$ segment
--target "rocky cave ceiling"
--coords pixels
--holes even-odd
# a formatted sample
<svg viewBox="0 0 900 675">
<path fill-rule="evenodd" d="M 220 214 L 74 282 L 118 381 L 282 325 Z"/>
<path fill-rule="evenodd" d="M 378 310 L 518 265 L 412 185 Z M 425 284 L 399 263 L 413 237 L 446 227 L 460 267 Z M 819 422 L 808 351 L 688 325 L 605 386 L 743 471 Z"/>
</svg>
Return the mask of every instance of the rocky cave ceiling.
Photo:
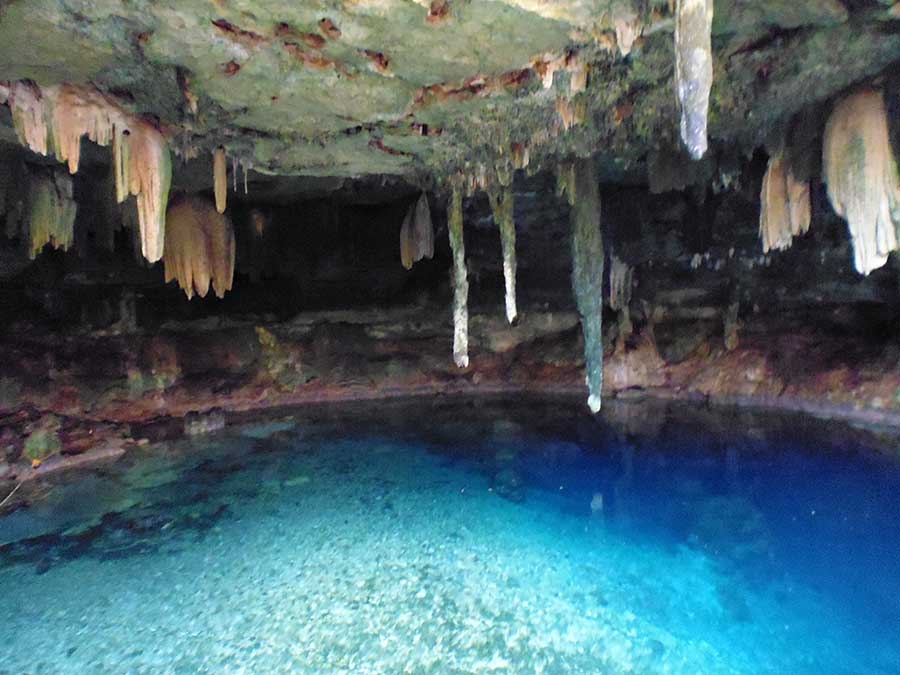
<svg viewBox="0 0 900 675">
<path fill-rule="evenodd" d="M 600 154 L 606 177 L 643 176 L 649 152 L 679 148 L 678 112 L 673 81 L 673 3 L 666 0 L 375 0 L 304 2 L 245 0 L 173 1 L 125 0 L 14 0 L 0 3 L 0 79 L 31 80 L 42 86 L 64 82 L 93 85 L 126 109 L 157 121 L 175 154 L 211 166 L 213 149 L 223 145 L 229 156 L 261 173 L 315 177 L 399 176 L 416 183 L 458 171 L 471 174 L 519 162 L 527 149 L 533 168 L 566 157 Z M 854 83 L 883 73 L 900 55 L 900 4 L 884 0 L 716 0 L 713 29 L 714 79 L 710 104 L 710 145 L 727 139 L 746 153 L 763 144 L 776 127 L 802 107 L 825 100 Z M 211 185 L 211 171 L 176 168 L 176 182 L 202 188 Z M 8 111 L 3 110 L 0 139 L 16 142 Z M 573 80 L 588 77 L 584 90 Z"/>
</svg>

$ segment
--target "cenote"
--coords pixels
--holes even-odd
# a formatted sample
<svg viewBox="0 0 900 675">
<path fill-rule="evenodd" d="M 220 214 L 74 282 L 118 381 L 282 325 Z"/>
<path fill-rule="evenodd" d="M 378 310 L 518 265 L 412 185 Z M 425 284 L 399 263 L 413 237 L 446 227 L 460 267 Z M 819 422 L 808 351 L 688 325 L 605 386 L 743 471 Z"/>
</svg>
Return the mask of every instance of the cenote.
<svg viewBox="0 0 900 675">
<path fill-rule="evenodd" d="M 896 0 L 88 0 L 0 0 L 0 675 L 157 673 L 462 674 L 674 674 L 871 675 L 900 673 L 900 1 Z"/>
<path fill-rule="evenodd" d="M 418 673 L 522 672 L 891 673 L 900 668 L 900 531 L 895 518 L 900 502 L 900 465 L 884 437 L 796 415 L 656 403 L 610 403 L 598 418 L 582 412 L 568 398 L 505 398 L 470 401 L 447 397 L 283 411 L 262 421 L 248 415 L 214 435 L 147 447 L 113 462 L 57 475 L 29 488 L 36 501 L 0 519 L 0 636 L 4 645 L 3 672 L 299 672 Z"/>
</svg>

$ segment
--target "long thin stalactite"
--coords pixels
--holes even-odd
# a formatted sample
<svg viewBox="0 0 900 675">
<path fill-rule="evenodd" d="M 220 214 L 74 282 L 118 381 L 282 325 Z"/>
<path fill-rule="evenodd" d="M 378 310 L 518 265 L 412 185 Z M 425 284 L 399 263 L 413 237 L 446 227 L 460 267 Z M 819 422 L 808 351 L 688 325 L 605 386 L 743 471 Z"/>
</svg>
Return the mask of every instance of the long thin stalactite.
<svg viewBox="0 0 900 675">
<path fill-rule="evenodd" d="M 488 190 L 488 194 L 494 220 L 500 230 L 505 290 L 505 304 L 506 316 L 509 323 L 513 323 L 517 315 L 516 284 L 516 235 L 514 219 L 514 202 L 513 191 L 510 186 L 497 185 Z"/>
<path fill-rule="evenodd" d="M 460 186 L 453 185 L 448 216 L 448 230 L 453 262 L 452 267 L 452 281 L 454 294 L 453 303 L 453 312 L 454 334 L 453 351 L 454 361 L 458 367 L 463 368 L 469 366 L 468 345 L 468 310 L 467 306 L 468 284 L 463 231 L 462 195 Z"/>
<path fill-rule="evenodd" d="M 592 159 L 576 159 L 573 168 L 574 185 L 568 185 L 569 193 L 574 193 L 570 213 L 572 229 L 573 287 L 584 336 L 586 381 L 589 390 L 588 407 L 595 413 L 600 410 L 603 378 L 603 343 L 602 328 L 604 253 L 601 230 L 599 188 Z"/>
</svg>

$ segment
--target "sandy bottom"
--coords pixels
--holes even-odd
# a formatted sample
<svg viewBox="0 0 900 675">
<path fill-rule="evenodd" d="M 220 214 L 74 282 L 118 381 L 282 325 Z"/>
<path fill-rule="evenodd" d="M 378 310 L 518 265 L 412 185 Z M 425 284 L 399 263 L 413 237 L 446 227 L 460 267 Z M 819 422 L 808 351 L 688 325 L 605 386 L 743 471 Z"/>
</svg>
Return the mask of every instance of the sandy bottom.
<svg viewBox="0 0 900 675">
<path fill-rule="evenodd" d="M 303 439 L 299 432 L 279 428 L 250 430 L 216 440 L 187 466 L 177 453 L 140 464 L 114 477 L 129 495 L 120 515 L 69 527 L 64 537 L 8 550 L 0 578 L 0 672 L 5 673 L 669 673 L 875 673 L 871 662 L 858 661 L 848 632 L 835 619 L 827 598 L 783 578 L 751 583 L 695 547 L 634 532 L 585 500 L 532 488 L 520 502 L 499 496 L 494 478 L 477 461 L 444 454 L 425 444 L 374 439 Z"/>
</svg>

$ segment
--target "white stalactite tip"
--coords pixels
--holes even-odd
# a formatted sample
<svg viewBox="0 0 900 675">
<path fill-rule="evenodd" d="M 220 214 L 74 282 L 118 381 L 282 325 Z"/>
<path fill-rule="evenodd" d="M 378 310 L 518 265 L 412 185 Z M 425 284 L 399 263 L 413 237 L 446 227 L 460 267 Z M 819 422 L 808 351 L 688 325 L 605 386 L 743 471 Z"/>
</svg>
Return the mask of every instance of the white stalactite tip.
<svg viewBox="0 0 900 675">
<path fill-rule="evenodd" d="M 217 147 L 214 152 L 214 162 L 213 166 L 214 172 L 214 189 L 216 210 L 220 213 L 225 213 L 227 202 L 227 169 L 225 149 L 222 147 Z"/>
<path fill-rule="evenodd" d="M 836 213 L 847 221 L 854 253 L 854 261 L 857 271 L 865 275 L 885 264 L 890 252 L 898 249 L 898 229 L 900 225 L 900 180 L 889 137 L 887 111 L 882 92 L 871 89 L 863 89 L 836 104 L 826 125 L 823 147 L 823 171 L 830 201 Z"/>
<path fill-rule="evenodd" d="M 707 129 L 709 101 L 713 78 L 713 66 L 711 40 L 713 13 L 713 0 L 677 0 L 675 38 L 675 76 L 676 88 L 681 114 L 680 128 L 682 140 L 693 159 L 700 159 L 708 149 Z"/>
</svg>

